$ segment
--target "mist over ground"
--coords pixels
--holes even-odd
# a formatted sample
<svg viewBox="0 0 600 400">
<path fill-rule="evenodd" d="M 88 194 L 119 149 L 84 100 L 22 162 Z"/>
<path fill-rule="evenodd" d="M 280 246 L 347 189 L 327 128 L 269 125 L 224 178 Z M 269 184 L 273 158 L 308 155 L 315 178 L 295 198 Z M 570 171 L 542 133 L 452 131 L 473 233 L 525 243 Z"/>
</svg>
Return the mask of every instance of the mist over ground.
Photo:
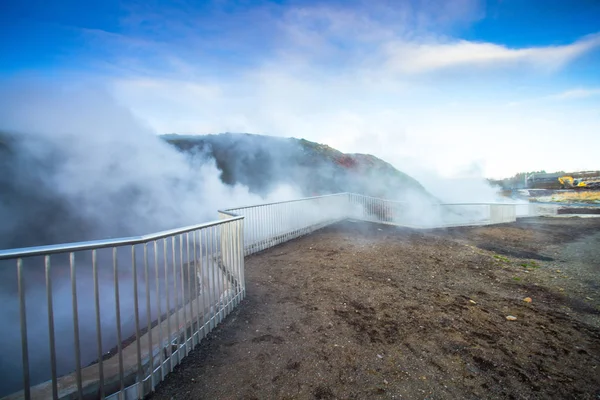
<svg viewBox="0 0 600 400">
<path fill-rule="evenodd" d="M 250 204 L 296 198 L 301 194 L 291 185 L 271 186 L 268 193 L 256 194 L 243 185 L 223 183 L 213 159 L 201 150 L 185 154 L 178 152 L 135 119 L 130 113 L 101 91 L 90 90 L 73 93 L 57 90 L 23 87 L 4 93 L 0 105 L 0 132 L 4 132 L 0 144 L 0 158 L 2 201 L 0 205 L 0 248 L 7 248 L 144 234 L 218 219 L 216 209 L 242 204 Z"/>
</svg>

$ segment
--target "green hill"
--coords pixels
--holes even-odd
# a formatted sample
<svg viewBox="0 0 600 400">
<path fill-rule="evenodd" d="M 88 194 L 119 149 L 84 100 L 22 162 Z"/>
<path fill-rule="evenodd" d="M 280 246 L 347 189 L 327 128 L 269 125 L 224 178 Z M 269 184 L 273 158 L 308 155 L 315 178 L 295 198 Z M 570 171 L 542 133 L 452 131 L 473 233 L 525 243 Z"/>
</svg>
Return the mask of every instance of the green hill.
<svg viewBox="0 0 600 400">
<path fill-rule="evenodd" d="M 170 134 L 161 137 L 180 151 L 191 155 L 205 153 L 214 158 L 221 173 L 221 180 L 227 184 L 242 184 L 248 186 L 250 190 L 261 195 L 266 194 L 279 184 L 290 184 L 300 189 L 305 196 L 320 195 L 341 192 L 354 192 L 377 197 L 402 200 L 407 195 L 422 195 L 426 198 L 432 198 L 415 179 L 399 171 L 388 163 L 374 156 L 366 154 L 345 154 L 331 147 L 302 139 L 284 138 L 250 134 L 224 133 L 225 134 L 199 136 Z"/>
</svg>

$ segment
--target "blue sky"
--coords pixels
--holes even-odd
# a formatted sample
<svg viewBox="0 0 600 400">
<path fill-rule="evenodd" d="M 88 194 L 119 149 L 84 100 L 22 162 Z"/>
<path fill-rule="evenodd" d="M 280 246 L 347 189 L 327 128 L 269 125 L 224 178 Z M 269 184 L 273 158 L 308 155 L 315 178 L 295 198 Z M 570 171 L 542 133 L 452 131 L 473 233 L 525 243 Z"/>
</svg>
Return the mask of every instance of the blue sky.
<svg viewBox="0 0 600 400">
<path fill-rule="evenodd" d="M 593 0 L 558 1 L 493 0 L 407 1 L 197 1 L 104 2 L 5 0 L 0 4 L 0 52 L 0 80 L 7 82 L 49 81 L 61 90 L 86 85 L 104 90 L 154 132 L 208 133 L 240 131 L 299 137 L 326 143 L 347 152 L 370 152 L 419 177 L 428 173 L 455 176 L 483 175 L 497 177 L 523 170 L 582 169 L 600 168 L 593 152 L 565 151 L 571 141 L 600 149 L 600 2 Z"/>
</svg>

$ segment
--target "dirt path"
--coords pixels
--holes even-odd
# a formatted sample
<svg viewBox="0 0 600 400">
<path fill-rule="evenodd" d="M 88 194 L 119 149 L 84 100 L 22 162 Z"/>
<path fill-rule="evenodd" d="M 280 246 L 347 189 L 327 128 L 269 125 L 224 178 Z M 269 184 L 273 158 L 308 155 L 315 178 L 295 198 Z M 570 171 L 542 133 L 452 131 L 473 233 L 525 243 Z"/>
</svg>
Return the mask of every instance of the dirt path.
<svg viewBox="0 0 600 400">
<path fill-rule="evenodd" d="M 520 399 L 555 398 L 599 399 L 600 391 L 600 219 L 547 219 L 541 218 L 500 226 L 421 232 L 371 224 L 345 222 L 250 257 L 246 260 L 247 300 L 161 384 L 151 399 L 368 399 L 372 398 L 447 399 L 511 398 Z M 507 321 L 507 315 L 515 316 L 517 321 Z"/>
</svg>

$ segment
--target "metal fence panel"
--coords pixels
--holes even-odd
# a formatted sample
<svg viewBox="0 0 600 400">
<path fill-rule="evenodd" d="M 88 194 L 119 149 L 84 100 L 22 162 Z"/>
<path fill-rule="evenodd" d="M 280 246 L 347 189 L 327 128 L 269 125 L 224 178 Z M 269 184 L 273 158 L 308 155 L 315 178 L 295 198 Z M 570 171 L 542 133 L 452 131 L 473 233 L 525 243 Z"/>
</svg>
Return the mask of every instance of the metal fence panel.
<svg viewBox="0 0 600 400">
<path fill-rule="evenodd" d="M 87 398 L 109 397 L 141 398 L 150 392 L 191 350 L 205 335 L 229 314 L 244 296 L 242 217 L 230 217 L 218 222 L 142 237 L 16 250 L 0 251 L 0 261 L 5 277 L 12 268 L 16 273 L 15 282 L 18 292 L 16 306 L 15 321 L 19 327 L 18 350 L 7 349 L 3 357 L 23 360 L 13 367 L 14 373 L 3 377 L 3 389 L 8 399 Z"/>
</svg>

